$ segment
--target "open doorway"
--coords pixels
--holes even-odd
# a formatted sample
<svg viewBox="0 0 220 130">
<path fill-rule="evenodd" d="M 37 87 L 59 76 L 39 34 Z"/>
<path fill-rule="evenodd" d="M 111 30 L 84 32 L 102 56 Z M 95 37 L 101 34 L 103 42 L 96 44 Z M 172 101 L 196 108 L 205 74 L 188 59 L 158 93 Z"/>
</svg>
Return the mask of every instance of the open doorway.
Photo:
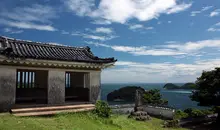
<svg viewBox="0 0 220 130">
<path fill-rule="evenodd" d="M 48 71 L 38 70 L 27 70 L 19 69 L 17 70 L 16 87 L 16 104 L 46 104 L 47 102 L 47 96 L 48 78 Z"/>
<path fill-rule="evenodd" d="M 66 79 L 65 94 L 65 100 L 68 101 L 89 101 L 89 88 L 87 87 L 88 85 L 89 80 L 88 75 L 88 73 L 80 72 L 66 72 L 66 76 L 65 74 Z"/>
</svg>

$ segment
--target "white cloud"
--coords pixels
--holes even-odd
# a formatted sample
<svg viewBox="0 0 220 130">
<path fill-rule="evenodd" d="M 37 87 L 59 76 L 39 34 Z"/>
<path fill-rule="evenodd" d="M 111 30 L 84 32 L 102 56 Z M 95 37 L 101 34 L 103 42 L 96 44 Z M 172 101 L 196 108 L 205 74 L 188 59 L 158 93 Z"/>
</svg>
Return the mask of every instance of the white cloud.
<svg viewBox="0 0 220 130">
<path fill-rule="evenodd" d="M 169 10 L 168 10 L 167 14 L 176 13 L 180 12 L 181 11 L 185 10 L 191 7 L 192 5 L 192 3 L 188 4 L 183 3 L 179 5 L 177 5 Z"/>
<path fill-rule="evenodd" d="M 86 42 L 89 44 L 93 44 L 93 45 L 105 47 L 113 49 L 115 51 L 129 53 L 137 56 L 141 55 L 145 55 L 160 56 L 168 56 L 183 55 L 186 53 L 182 52 L 170 49 L 165 49 L 167 48 L 162 49 L 152 48 L 145 46 L 136 47 L 130 46 L 125 46 L 113 45 L 109 45 L 101 43 L 93 42 Z"/>
<path fill-rule="evenodd" d="M 220 28 L 214 28 L 212 27 L 210 28 L 206 31 L 212 32 L 216 32 L 220 31 Z"/>
<path fill-rule="evenodd" d="M 16 34 L 23 33 L 23 30 L 14 30 L 10 28 L 4 28 L 4 32 L 12 34 Z"/>
<path fill-rule="evenodd" d="M 202 40 L 204 41 L 188 42 L 187 42 L 183 44 L 171 44 L 165 45 L 163 46 L 171 49 L 174 49 L 185 52 L 185 53 L 194 52 L 200 50 L 204 48 L 220 48 L 220 40 Z"/>
<path fill-rule="evenodd" d="M 68 8 L 76 13 L 76 15 L 82 16 L 90 14 L 92 11 L 93 6 L 95 6 L 95 0 L 65 0 L 64 4 L 65 2 L 65 4 Z"/>
<path fill-rule="evenodd" d="M 148 30 L 152 30 L 154 28 L 152 27 L 145 27 L 144 25 L 138 24 L 130 24 L 129 27 L 130 30 L 145 29 Z"/>
<path fill-rule="evenodd" d="M 140 82 L 144 83 L 148 82 L 148 83 L 169 82 L 176 82 L 174 83 L 183 82 L 194 82 L 198 76 L 200 76 L 203 70 L 209 70 L 214 69 L 214 68 L 219 66 L 220 62 L 220 59 L 212 59 L 208 60 L 198 60 L 191 64 L 185 64 L 177 63 L 179 64 L 165 63 L 142 63 L 127 61 L 120 61 L 116 62 L 116 67 L 112 69 L 104 70 L 102 74 L 102 81 L 106 83 L 106 82 L 111 83 L 109 82 L 120 83 L 134 83 Z"/>
<path fill-rule="evenodd" d="M 101 36 L 97 35 L 89 34 L 78 32 L 74 32 L 70 34 L 74 36 L 78 36 L 88 39 L 97 40 L 102 41 L 106 41 L 119 37 L 117 36 L 112 35 L 106 36 Z"/>
<path fill-rule="evenodd" d="M 208 10 L 214 7 L 212 6 L 205 6 L 207 7 L 202 7 L 202 9 L 198 11 L 193 11 L 191 12 L 191 16 L 196 16 L 196 15 Z"/>
<path fill-rule="evenodd" d="M 215 24 L 206 30 L 209 32 L 215 32 L 220 31 L 219 25 L 220 27 L 220 22 Z"/>
<path fill-rule="evenodd" d="M 205 6 L 207 7 L 203 7 L 201 11 L 206 11 L 214 7 L 212 6 Z"/>
<path fill-rule="evenodd" d="M 164 43 L 171 44 L 178 43 L 178 41 L 168 41 Z"/>
<path fill-rule="evenodd" d="M 113 29 L 112 28 L 108 28 L 101 27 L 97 28 L 96 28 L 95 32 L 98 33 L 104 33 L 109 34 L 113 33 Z"/>
<path fill-rule="evenodd" d="M 0 14 L 1 18 L 0 20 L 0 24 L 5 24 L 3 25 L 19 28 L 28 29 L 32 29 L 48 31 L 53 31 L 57 30 L 55 28 L 51 26 L 51 20 L 55 18 L 57 18 L 56 13 L 56 12 L 52 7 L 44 5 L 35 4 L 29 7 L 17 7 L 11 10 L 1 9 L 1 13 Z"/>
<path fill-rule="evenodd" d="M 172 23 L 172 21 L 168 21 L 168 23 Z"/>
<path fill-rule="evenodd" d="M 14 27 L 22 29 L 34 29 L 38 30 L 51 31 L 55 31 L 57 30 L 53 27 L 49 25 L 33 24 L 35 23 L 27 22 L 11 21 L 3 20 L 5 19 L 0 19 L 0 24 L 3 24 L 7 26 Z"/>
<path fill-rule="evenodd" d="M 62 29 L 61 34 L 66 35 L 70 34 L 70 33 L 64 30 L 63 31 Z"/>
<path fill-rule="evenodd" d="M 81 16 L 87 16 L 92 17 L 96 19 L 102 19 L 107 20 L 111 22 L 125 23 L 127 21 L 134 18 L 138 19 L 140 21 L 147 21 L 158 17 L 162 14 L 168 14 L 177 13 L 181 11 L 183 11 L 190 7 L 193 4 L 180 3 L 180 4 L 175 0 L 143 0 L 139 1 L 129 0 L 101 0 L 97 7 L 96 5 L 95 7 L 95 1 L 93 0 L 67 0 L 65 3 L 68 7 L 70 10 L 74 11 L 75 14 Z M 123 6 L 118 6 L 121 5 Z"/>
<path fill-rule="evenodd" d="M 110 21 L 106 20 L 96 20 L 92 22 L 92 24 L 105 25 L 110 25 L 112 23 Z"/>
<path fill-rule="evenodd" d="M 191 16 L 196 16 L 196 15 L 201 13 L 201 11 L 192 11 L 191 14 Z"/>
<path fill-rule="evenodd" d="M 216 9 L 216 10 L 210 13 L 210 17 L 212 17 L 220 15 L 220 9 Z"/>
<path fill-rule="evenodd" d="M 134 24 L 136 25 L 131 25 L 130 24 L 129 29 L 133 30 L 134 29 L 139 29 L 145 27 L 143 25 L 139 24 Z"/>
<path fill-rule="evenodd" d="M 220 22 L 219 22 L 214 25 L 219 26 L 220 26 Z"/>
<path fill-rule="evenodd" d="M 101 43 L 87 42 L 87 43 L 96 45 L 97 46 L 101 46 L 113 49 L 114 51 L 123 52 L 131 54 L 138 56 L 138 55 L 142 55 L 161 56 L 177 56 L 181 55 L 186 56 L 201 56 L 203 52 L 201 52 L 199 51 L 205 48 L 219 49 L 220 47 L 220 40 L 204 40 L 202 41 L 190 42 L 176 44 L 178 43 L 176 43 L 164 45 L 150 46 L 141 46 L 137 47 L 131 46 L 110 45 L 105 44 Z"/>
</svg>

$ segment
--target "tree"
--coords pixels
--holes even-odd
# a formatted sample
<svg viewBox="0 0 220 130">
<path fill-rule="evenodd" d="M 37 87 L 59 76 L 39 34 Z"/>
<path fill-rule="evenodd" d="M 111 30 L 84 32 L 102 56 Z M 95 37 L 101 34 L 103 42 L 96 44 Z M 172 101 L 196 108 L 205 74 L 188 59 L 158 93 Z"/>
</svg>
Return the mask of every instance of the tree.
<svg viewBox="0 0 220 130">
<path fill-rule="evenodd" d="M 198 78 L 197 77 L 196 85 L 198 86 L 195 91 L 193 91 L 192 95 L 189 97 L 194 101 L 196 101 L 200 103 L 197 105 L 204 106 L 209 106 L 213 107 L 216 106 L 220 106 L 220 68 L 215 68 L 214 70 L 208 71 L 203 71 L 202 75 Z M 220 122 L 220 112 L 218 109 L 218 113 L 217 122 Z"/>
<path fill-rule="evenodd" d="M 143 96 L 144 102 L 148 104 L 159 105 L 167 105 L 168 103 L 168 101 L 163 99 L 162 98 L 161 93 L 160 95 L 160 90 L 156 89 L 154 89 L 144 92 Z"/>
</svg>

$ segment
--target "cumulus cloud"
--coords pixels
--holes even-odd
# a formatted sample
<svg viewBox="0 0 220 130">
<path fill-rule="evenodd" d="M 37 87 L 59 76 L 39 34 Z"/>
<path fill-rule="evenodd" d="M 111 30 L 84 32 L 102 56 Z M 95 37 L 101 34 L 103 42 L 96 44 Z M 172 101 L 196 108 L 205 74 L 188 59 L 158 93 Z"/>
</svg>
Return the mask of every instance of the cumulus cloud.
<svg viewBox="0 0 220 130">
<path fill-rule="evenodd" d="M 48 31 L 55 31 L 56 29 L 52 26 L 51 25 L 51 19 L 57 18 L 56 13 L 56 12 L 52 7 L 44 5 L 35 4 L 29 7 L 17 7 L 11 10 L 3 9 L 2 7 L 0 15 L 1 16 L 0 23 L 1 24 L 3 24 L 7 26 L 25 29 L 32 29 Z"/>
<path fill-rule="evenodd" d="M 218 66 L 219 66 L 220 62 L 220 59 L 212 59 L 208 60 L 198 60 L 192 63 L 193 64 L 188 64 L 180 63 L 176 64 L 163 62 L 164 63 L 143 63 L 128 61 L 120 61 L 116 62 L 116 67 L 112 69 L 104 70 L 102 74 L 102 81 L 106 83 L 114 82 L 119 83 L 134 83 L 140 82 L 144 83 L 148 82 L 148 83 L 169 82 L 177 82 L 175 83 L 182 82 L 194 82 L 198 76 L 200 76 L 203 70 L 209 70 L 213 69 Z"/>
<path fill-rule="evenodd" d="M 220 15 L 220 9 L 216 9 L 215 11 L 211 12 L 209 16 L 211 17 L 218 16 Z"/>
<path fill-rule="evenodd" d="M 83 16 L 87 16 L 92 17 L 98 19 L 102 19 L 107 20 L 111 22 L 125 23 L 127 21 L 133 18 L 135 18 L 139 20 L 140 21 L 147 21 L 158 17 L 162 14 L 168 14 L 177 13 L 181 11 L 183 11 L 191 7 L 192 3 L 179 3 L 175 0 L 143 0 L 139 1 L 129 0 L 101 0 L 96 7 L 95 2 L 94 0 L 67 0 L 65 3 L 69 9 L 73 11 L 76 15 Z M 119 5 L 123 5 L 124 6 L 119 6 Z"/>
<path fill-rule="evenodd" d="M 138 56 L 138 55 L 142 55 L 161 56 L 200 56 L 203 54 L 199 51 L 205 48 L 219 49 L 220 47 L 220 40 L 203 40 L 201 41 L 190 42 L 182 43 L 176 43 L 164 45 L 150 46 L 141 46 L 137 47 L 131 46 L 110 45 L 101 43 L 93 42 L 86 42 L 89 44 L 93 44 L 93 45 L 105 47 L 113 49 L 114 51 L 123 52 L 131 54 Z"/>
</svg>

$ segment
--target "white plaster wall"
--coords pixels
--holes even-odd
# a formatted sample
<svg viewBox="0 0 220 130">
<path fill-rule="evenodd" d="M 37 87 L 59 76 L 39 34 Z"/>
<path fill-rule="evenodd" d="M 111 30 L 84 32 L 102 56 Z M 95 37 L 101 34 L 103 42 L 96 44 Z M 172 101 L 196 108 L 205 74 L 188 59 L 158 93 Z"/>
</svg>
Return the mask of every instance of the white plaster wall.
<svg viewBox="0 0 220 130">
<path fill-rule="evenodd" d="M 157 107 L 151 106 L 146 106 L 145 108 L 144 106 L 144 111 L 145 111 L 150 114 L 152 115 L 165 117 L 166 118 L 172 119 L 174 115 L 174 111 L 175 112 L 173 109 L 169 109 Z"/>
<path fill-rule="evenodd" d="M 49 70 L 48 73 L 48 104 L 64 104 L 65 102 L 65 71 L 57 70 Z"/>
<path fill-rule="evenodd" d="M 91 102 L 95 102 L 100 99 L 101 95 L 101 71 L 98 71 L 94 72 L 90 72 L 90 100 Z"/>
<path fill-rule="evenodd" d="M 16 92 L 16 69 L 12 68 L 8 68 L 7 66 L 0 66 L 0 111 L 6 111 L 10 110 L 13 105 L 15 104 Z"/>
</svg>

